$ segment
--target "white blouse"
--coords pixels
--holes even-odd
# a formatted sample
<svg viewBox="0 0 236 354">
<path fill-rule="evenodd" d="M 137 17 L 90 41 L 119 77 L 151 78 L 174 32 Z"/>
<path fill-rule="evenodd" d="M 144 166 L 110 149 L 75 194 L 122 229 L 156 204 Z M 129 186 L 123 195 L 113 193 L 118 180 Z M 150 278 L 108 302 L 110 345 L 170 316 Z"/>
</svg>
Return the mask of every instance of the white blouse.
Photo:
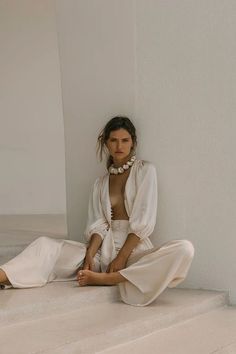
<svg viewBox="0 0 236 354">
<path fill-rule="evenodd" d="M 129 227 L 128 234 L 133 233 L 139 237 L 141 241 L 135 249 L 136 253 L 153 247 L 149 237 L 152 233 L 154 229 L 156 221 L 157 205 L 157 183 L 156 170 L 154 165 L 147 161 L 136 159 L 131 168 L 130 173 L 126 182 L 124 194 L 124 202 L 127 214 L 129 217 Z M 102 271 L 106 270 L 107 266 L 116 255 L 115 246 L 111 231 L 111 205 L 109 193 L 109 173 L 106 173 L 105 175 L 96 179 L 89 199 L 88 216 L 85 234 L 86 241 L 89 242 L 92 234 L 96 233 L 100 235 L 103 241 L 101 248 L 101 267 Z"/>
</svg>

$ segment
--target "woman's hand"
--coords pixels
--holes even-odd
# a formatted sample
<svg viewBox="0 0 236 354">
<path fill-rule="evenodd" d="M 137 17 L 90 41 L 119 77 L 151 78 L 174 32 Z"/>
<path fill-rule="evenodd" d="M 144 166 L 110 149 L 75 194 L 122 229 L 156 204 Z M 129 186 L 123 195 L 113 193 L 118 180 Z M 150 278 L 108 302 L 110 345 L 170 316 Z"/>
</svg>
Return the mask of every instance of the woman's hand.
<svg viewBox="0 0 236 354">
<path fill-rule="evenodd" d="M 127 258 L 124 257 L 118 254 L 116 258 L 110 263 L 106 271 L 108 273 L 116 272 L 120 270 L 125 268 L 127 262 Z"/>
<path fill-rule="evenodd" d="M 89 250 L 87 250 L 84 261 L 83 266 L 83 268 L 81 269 L 85 270 L 89 270 L 93 271 L 94 265 L 95 265 L 94 262 L 93 258 Z"/>
<path fill-rule="evenodd" d="M 107 273 L 116 272 L 120 270 L 125 268 L 126 266 L 127 261 L 134 248 L 137 246 L 140 241 L 140 238 L 136 235 L 132 233 L 128 234 L 128 235 L 126 240 L 115 259 L 110 263 L 106 271 Z"/>
</svg>

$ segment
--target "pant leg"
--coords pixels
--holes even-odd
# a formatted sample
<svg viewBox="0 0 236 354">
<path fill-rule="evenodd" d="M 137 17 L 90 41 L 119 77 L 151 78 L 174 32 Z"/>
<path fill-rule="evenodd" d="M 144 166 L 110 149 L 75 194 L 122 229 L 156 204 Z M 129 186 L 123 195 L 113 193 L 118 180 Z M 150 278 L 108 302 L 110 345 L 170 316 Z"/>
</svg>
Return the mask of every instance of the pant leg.
<svg viewBox="0 0 236 354">
<path fill-rule="evenodd" d="M 69 240 L 67 240 L 63 243 L 60 255 L 51 274 L 49 281 L 64 281 L 77 280 L 77 276 L 78 270 L 83 264 L 86 252 L 86 245 L 82 243 Z M 99 249 L 94 258 L 94 266 L 93 270 L 96 272 L 100 272 L 100 252 Z"/>
<path fill-rule="evenodd" d="M 127 264 L 127 268 L 120 271 L 120 274 L 129 280 L 118 284 L 122 300 L 126 303 L 138 306 L 144 306 L 149 304 L 153 301 L 163 292 L 166 287 L 174 287 L 185 279 L 191 264 L 194 254 L 194 248 L 191 242 L 187 240 L 173 240 L 162 245 L 161 247 L 146 251 L 144 254 L 137 257 L 130 258 Z"/>
<path fill-rule="evenodd" d="M 48 237 L 39 237 L 17 256 L 5 264 L 0 267 L 6 274 L 13 287 L 18 288 L 39 287 L 45 285 L 46 283 L 54 280 L 67 279 L 71 277 L 75 271 L 73 267 L 75 267 L 81 263 L 84 257 L 86 250 L 86 246 L 78 242 L 67 240 L 59 240 Z M 71 252 L 71 259 L 69 255 Z M 63 272 L 63 265 L 65 269 Z"/>
</svg>

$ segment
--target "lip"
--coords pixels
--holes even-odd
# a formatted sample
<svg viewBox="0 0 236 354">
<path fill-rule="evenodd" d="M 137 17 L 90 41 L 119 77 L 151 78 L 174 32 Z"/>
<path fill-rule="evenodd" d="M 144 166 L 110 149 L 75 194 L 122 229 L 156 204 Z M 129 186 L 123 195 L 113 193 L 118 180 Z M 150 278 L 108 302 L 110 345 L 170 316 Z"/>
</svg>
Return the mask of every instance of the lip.
<svg viewBox="0 0 236 354">
<path fill-rule="evenodd" d="M 118 152 L 115 152 L 119 154 L 124 153 L 122 152 L 116 151 Z"/>
</svg>

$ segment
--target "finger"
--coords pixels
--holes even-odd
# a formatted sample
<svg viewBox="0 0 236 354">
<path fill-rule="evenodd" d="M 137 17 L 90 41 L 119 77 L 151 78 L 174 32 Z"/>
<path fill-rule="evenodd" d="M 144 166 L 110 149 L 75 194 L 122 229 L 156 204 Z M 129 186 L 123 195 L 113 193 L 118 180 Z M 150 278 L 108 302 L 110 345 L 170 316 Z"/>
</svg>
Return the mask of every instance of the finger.
<svg viewBox="0 0 236 354">
<path fill-rule="evenodd" d="M 80 270 L 77 275 L 77 280 L 79 281 L 83 278 L 84 274 L 83 276 L 83 271 Z"/>
<path fill-rule="evenodd" d="M 92 268 L 96 265 L 95 264 L 94 262 L 90 262 L 90 268 Z"/>
</svg>

